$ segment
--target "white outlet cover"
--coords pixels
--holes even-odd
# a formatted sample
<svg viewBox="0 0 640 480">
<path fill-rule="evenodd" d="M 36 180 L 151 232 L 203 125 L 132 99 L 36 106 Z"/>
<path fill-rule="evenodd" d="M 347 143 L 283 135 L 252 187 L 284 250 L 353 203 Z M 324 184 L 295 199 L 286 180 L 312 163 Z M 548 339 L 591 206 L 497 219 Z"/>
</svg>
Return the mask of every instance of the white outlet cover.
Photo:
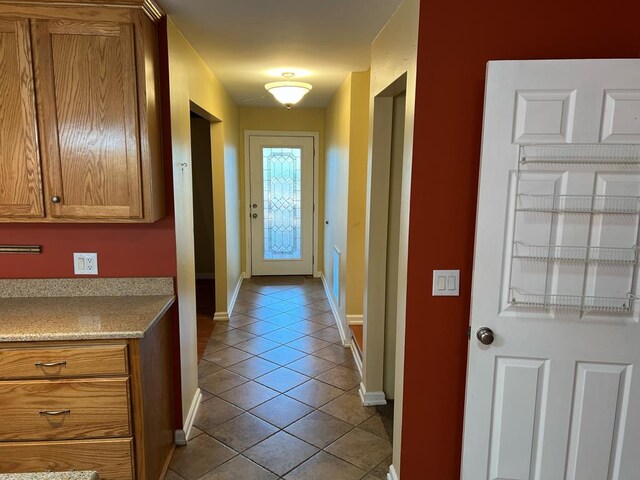
<svg viewBox="0 0 640 480">
<path fill-rule="evenodd" d="M 432 296 L 459 296 L 460 270 L 433 270 Z"/>
<path fill-rule="evenodd" d="M 79 275 L 98 275 L 98 264 L 97 253 L 73 253 L 74 263 L 74 274 Z"/>
</svg>

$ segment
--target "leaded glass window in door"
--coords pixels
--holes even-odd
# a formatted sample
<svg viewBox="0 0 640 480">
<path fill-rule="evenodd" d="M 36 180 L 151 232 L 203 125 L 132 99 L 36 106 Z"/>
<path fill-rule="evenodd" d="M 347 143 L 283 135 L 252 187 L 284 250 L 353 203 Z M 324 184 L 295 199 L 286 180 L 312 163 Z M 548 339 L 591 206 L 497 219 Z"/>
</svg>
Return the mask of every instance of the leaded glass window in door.
<svg viewBox="0 0 640 480">
<path fill-rule="evenodd" d="M 301 213 L 301 165 L 302 149 L 298 147 L 262 147 L 264 211 L 264 260 L 301 260 L 301 234 L 302 230 Z"/>
</svg>

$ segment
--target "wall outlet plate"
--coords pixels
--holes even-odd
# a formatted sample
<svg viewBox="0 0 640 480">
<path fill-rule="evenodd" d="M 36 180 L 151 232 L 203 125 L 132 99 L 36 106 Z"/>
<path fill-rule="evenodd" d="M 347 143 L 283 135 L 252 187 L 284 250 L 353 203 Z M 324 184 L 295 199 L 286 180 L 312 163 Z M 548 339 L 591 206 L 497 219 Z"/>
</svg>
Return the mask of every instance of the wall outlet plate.
<svg viewBox="0 0 640 480">
<path fill-rule="evenodd" d="M 74 274 L 79 275 L 98 275 L 98 264 L 97 253 L 73 253 L 74 263 Z"/>
<path fill-rule="evenodd" d="M 434 270 L 433 273 L 432 296 L 459 296 L 460 270 Z"/>
</svg>

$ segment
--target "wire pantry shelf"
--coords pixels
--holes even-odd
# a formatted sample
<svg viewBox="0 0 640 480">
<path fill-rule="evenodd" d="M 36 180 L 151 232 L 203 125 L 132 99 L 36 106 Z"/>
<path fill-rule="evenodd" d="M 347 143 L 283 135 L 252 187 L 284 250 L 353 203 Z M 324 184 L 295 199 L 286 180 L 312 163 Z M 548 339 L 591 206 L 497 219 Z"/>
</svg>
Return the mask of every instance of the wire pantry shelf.
<svg viewBox="0 0 640 480">
<path fill-rule="evenodd" d="M 527 307 L 546 309 L 554 308 L 584 312 L 628 313 L 630 312 L 636 297 L 630 294 L 626 298 L 614 297 L 604 297 L 571 295 L 537 294 L 522 293 L 517 290 L 512 288 L 509 303 L 514 306 Z"/>
<path fill-rule="evenodd" d="M 520 160 L 521 166 L 530 163 L 573 164 L 615 164 L 640 165 L 640 145 L 624 144 L 565 144 L 563 145 L 524 145 L 520 147 Z"/>
<path fill-rule="evenodd" d="M 518 194 L 518 199 L 516 211 L 529 212 L 568 213 L 607 214 L 640 214 L 640 197 L 634 196 L 587 195 L 546 195 Z"/>
<path fill-rule="evenodd" d="M 534 245 L 515 241 L 514 245 L 513 258 L 528 260 L 559 261 L 574 263 L 596 263 L 625 264 L 632 265 L 637 263 L 637 247 L 626 248 L 614 247 L 576 246 L 552 245 Z"/>
</svg>

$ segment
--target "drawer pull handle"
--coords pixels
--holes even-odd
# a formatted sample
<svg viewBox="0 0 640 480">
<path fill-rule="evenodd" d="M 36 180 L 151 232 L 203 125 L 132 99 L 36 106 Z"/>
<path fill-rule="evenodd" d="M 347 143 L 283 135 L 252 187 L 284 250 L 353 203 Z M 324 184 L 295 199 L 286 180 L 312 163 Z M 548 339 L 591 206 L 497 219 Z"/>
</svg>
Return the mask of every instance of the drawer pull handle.
<svg viewBox="0 0 640 480">
<path fill-rule="evenodd" d="M 70 414 L 70 409 L 64 409 L 62 410 L 51 411 L 47 410 L 40 410 L 38 414 L 50 416 L 54 416 Z"/>
<path fill-rule="evenodd" d="M 60 361 L 56 362 L 45 362 L 47 363 L 40 362 L 36 362 L 34 365 L 37 367 L 49 367 L 66 366 L 67 361 Z"/>
</svg>

